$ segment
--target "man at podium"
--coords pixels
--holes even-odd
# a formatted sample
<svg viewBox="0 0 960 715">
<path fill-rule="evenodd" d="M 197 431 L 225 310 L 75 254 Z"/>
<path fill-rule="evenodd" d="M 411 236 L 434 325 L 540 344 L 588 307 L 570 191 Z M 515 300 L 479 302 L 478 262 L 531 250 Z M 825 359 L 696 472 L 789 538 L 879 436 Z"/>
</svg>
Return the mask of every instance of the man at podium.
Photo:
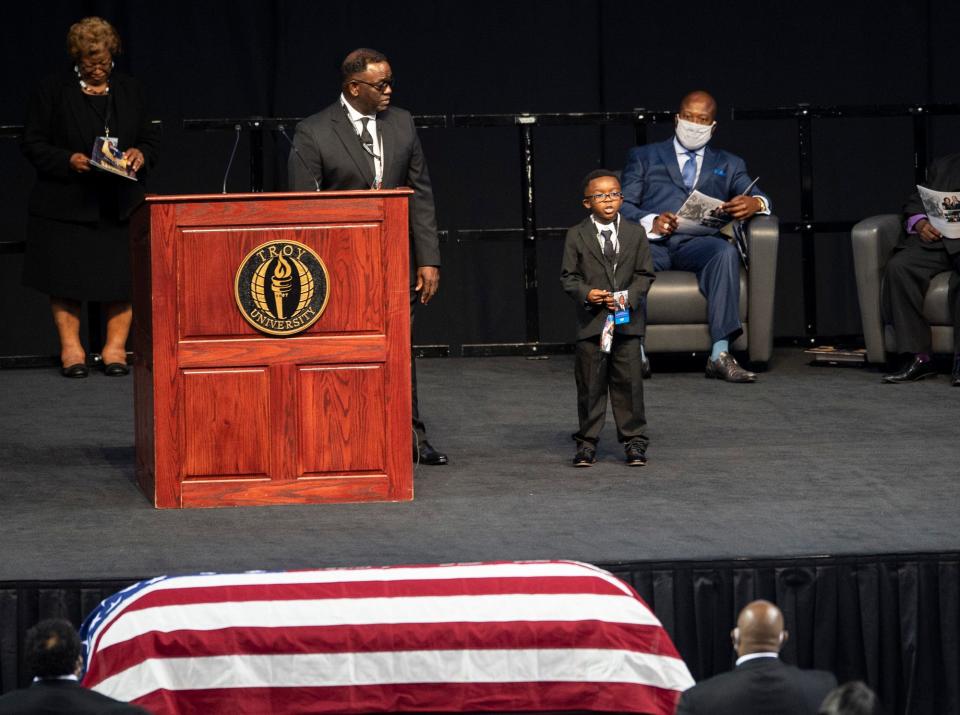
<svg viewBox="0 0 960 715">
<path fill-rule="evenodd" d="M 338 101 L 297 124 L 288 166 L 289 189 L 297 191 L 323 190 L 345 190 L 410 187 L 415 191 L 410 203 L 413 266 L 416 270 L 411 279 L 411 325 L 417 300 L 426 305 L 438 290 L 440 259 L 433 194 L 425 159 L 412 117 L 406 110 L 391 106 L 393 74 L 387 58 L 375 50 L 360 48 L 349 53 L 342 64 L 342 91 Z M 447 456 L 433 448 L 427 440 L 425 427 L 418 410 L 415 362 L 412 360 L 412 409 L 415 437 L 413 459 L 420 464 L 441 465 L 448 463 Z"/>
</svg>

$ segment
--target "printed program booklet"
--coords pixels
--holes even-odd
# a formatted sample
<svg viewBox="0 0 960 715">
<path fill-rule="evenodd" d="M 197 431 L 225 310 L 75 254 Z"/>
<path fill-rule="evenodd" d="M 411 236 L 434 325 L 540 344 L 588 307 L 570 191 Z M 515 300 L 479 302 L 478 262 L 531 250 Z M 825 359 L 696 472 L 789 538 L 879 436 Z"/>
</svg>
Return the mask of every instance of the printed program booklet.
<svg viewBox="0 0 960 715">
<path fill-rule="evenodd" d="M 678 220 L 677 233 L 692 235 L 704 235 L 722 233 L 729 236 L 732 230 L 731 224 L 733 220 L 731 216 L 722 209 L 723 201 L 694 190 L 686 200 L 677 212 Z"/>
<path fill-rule="evenodd" d="M 130 180 L 137 181 L 136 175 L 125 158 L 123 158 L 123 153 L 119 151 L 116 137 L 100 137 L 95 140 L 89 162 L 90 166 L 100 170 L 106 171 Z"/>
<path fill-rule="evenodd" d="M 953 239 L 960 238 L 960 192 L 945 192 L 937 191 L 918 185 L 917 188 L 923 204 L 927 217 L 932 225 L 941 233 L 944 238 Z"/>
</svg>

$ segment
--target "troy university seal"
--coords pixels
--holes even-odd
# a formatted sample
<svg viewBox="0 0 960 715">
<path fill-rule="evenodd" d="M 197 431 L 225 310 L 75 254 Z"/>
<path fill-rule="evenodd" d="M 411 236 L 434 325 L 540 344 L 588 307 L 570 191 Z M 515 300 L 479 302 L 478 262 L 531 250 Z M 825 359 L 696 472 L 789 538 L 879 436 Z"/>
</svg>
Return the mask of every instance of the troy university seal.
<svg viewBox="0 0 960 715">
<path fill-rule="evenodd" d="M 318 319 L 326 307 L 329 295 L 329 276 L 325 265 L 314 251 L 301 243 L 290 241 L 271 241 L 254 248 L 246 257 L 237 270 L 235 282 L 235 297 L 242 315 L 257 330 L 274 336 L 290 336 L 304 331 Z"/>
</svg>

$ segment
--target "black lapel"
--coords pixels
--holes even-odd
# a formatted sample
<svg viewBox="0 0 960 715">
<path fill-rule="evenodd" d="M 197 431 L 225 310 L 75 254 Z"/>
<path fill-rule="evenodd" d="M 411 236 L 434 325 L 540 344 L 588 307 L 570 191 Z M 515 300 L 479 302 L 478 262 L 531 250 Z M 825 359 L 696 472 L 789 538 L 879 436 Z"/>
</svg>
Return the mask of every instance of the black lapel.
<svg viewBox="0 0 960 715">
<path fill-rule="evenodd" d="M 623 275 L 622 271 L 627 271 L 631 274 L 638 242 L 634 227 L 626 222 L 621 217 L 618 234 L 619 246 L 616 275 Z M 613 285 L 620 285 L 617 282 Z"/>
<path fill-rule="evenodd" d="M 86 118 L 85 97 L 76 80 L 70 81 L 65 80 L 62 87 L 62 95 L 68 110 L 73 115 L 73 121 L 67 125 L 74 128 L 67 131 L 72 135 L 75 131 L 77 137 L 82 137 L 84 132 L 80 127 L 85 127 L 87 123 Z M 92 146 L 88 146 L 83 151 L 87 153 L 91 152 Z M 96 133 L 102 134 L 102 129 Z"/>
<path fill-rule="evenodd" d="M 335 111 L 331 113 L 331 119 L 334 131 L 366 182 L 365 188 L 371 188 L 374 178 L 359 138 L 346 114 L 346 110 L 338 102 L 339 112 Z"/>
<path fill-rule="evenodd" d="M 581 223 L 579 229 L 581 238 L 589 251 L 601 265 L 606 265 L 607 261 L 601 250 L 597 236 L 596 226 L 589 217 Z"/>
<path fill-rule="evenodd" d="M 392 181 L 388 181 L 388 176 L 392 177 L 392 173 L 395 167 L 395 157 L 399 139 L 393 116 L 388 109 L 377 115 L 376 127 L 380 140 L 380 147 L 382 159 L 383 188 L 393 188 L 404 185 L 404 177 L 400 176 Z"/>
</svg>

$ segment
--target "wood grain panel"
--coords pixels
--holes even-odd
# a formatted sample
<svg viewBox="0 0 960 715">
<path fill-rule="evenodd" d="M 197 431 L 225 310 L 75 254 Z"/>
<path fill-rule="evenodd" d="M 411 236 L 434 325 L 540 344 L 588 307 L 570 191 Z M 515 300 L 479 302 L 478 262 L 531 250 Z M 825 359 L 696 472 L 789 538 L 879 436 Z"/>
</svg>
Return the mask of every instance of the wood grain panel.
<svg viewBox="0 0 960 715">
<path fill-rule="evenodd" d="M 223 195 L 212 196 L 210 201 L 198 201 L 199 196 L 184 197 L 189 202 L 178 204 L 177 224 L 184 227 L 221 225 L 238 226 L 261 226 L 265 224 L 305 224 L 342 222 L 344 216 L 350 216 L 353 221 L 383 221 L 383 195 L 367 193 L 352 198 L 344 198 L 334 202 L 331 194 L 325 194 L 322 201 L 317 201 L 315 193 L 304 200 L 297 200 L 288 194 L 261 194 L 254 196 L 258 201 L 231 202 L 223 200 Z M 270 196 L 276 196 L 280 199 L 272 203 L 265 200 Z M 263 209 L 268 206 L 268 213 Z"/>
<path fill-rule="evenodd" d="M 183 484 L 183 508 L 197 507 L 252 506 L 288 504 L 312 504 L 326 502 L 358 502 L 391 500 L 389 481 L 385 474 L 318 479 L 303 479 L 292 482 L 279 482 L 242 480 L 238 481 L 190 481 Z"/>
<path fill-rule="evenodd" d="M 299 370 L 300 418 L 300 433 L 299 437 L 301 466 L 300 473 L 305 476 L 334 472 L 385 471 L 385 396 L 384 373 L 382 366 L 342 366 L 329 367 L 306 367 Z"/>
<path fill-rule="evenodd" d="M 383 362 L 386 358 L 386 338 L 381 335 L 363 335 L 354 337 L 334 336 L 297 336 L 290 338 L 230 339 L 184 341 L 179 344 L 179 364 L 182 368 L 227 365 L 238 367 L 285 362 L 303 364 L 338 363 L 344 362 L 373 363 Z"/>
<path fill-rule="evenodd" d="M 214 476 L 227 478 L 246 477 L 266 477 L 269 472 L 271 442 L 276 436 L 269 418 L 270 381 L 267 370 L 262 369 L 182 371 L 184 448 L 183 475 L 185 479 Z"/>
<path fill-rule="evenodd" d="M 179 297 L 180 338 L 235 336 L 258 337 L 262 335 L 244 320 L 235 302 L 235 274 L 244 258 L 256 247 L 270 241 L 291 240 L 300 242 L 315 250 L 328 269 L 330 297 L 325 312 L 305 334 L 356 332 L 382 332 L 384 323 L 383 268 L 381 230 L 380 224 L 356 224 L 300 227 L 281 226 L 266 228 L 189 230 L 179 233 L 177 261 L 180 286 Z"/>
</svg>

